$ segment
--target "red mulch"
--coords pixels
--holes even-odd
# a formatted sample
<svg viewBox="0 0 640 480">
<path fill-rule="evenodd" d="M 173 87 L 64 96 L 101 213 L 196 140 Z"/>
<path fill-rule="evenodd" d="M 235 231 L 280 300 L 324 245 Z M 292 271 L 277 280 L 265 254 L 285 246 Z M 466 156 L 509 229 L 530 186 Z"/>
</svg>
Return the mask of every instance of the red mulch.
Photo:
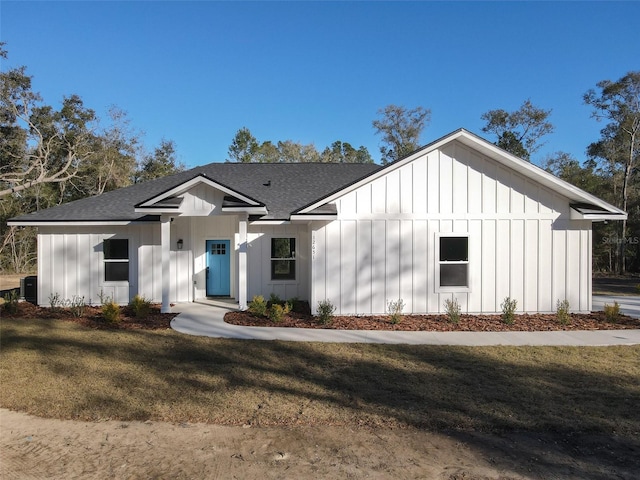
<svg viewBox="0 0 640 480">
<path fill-rule="evenodd" d="M 640 329 L 640 320 L 621 314 L 615 323 L 606 321 L 604 312 L 594 312 L 590 314 L 570 314 L 570 322 L 566 325 L 559 324 L 554 314 L 526 314 L 516 315 L 514 323 L 510 325 L 503 322 L 500 315 L 461 315 L 460 321 L 456 324 L 449 322 L 446 315 L 404 315 L 399 323 L 393 324 L 388 316 L 334 316 L 329 325 L 323 325 L 313 316 L 290 312 L 281 322 L 275 323 L 268 318 L 256 316 L 248 312 L 228 312 L 224 318 L 225 322 L 236 325 L 257 326 L 340 329 L 345 330 L 385 330 L 408 331 L 535 331 L 584 330 Z"/>
<path fill-rule="evenodd" d="M 170 321 L 178 314 L 174 313 L 161 314 L 159 305 L 152 305 L 151 312 L 146 318 L 136 318 L 129 307 L 122 307 L 121 312 L 120 321 L 114 323 L 108 322 L 101 316 L 101 307 L 86 306 L 83 317 L 74 317 L 68 308 L 61 308 L 54 310 L 47 307 L 40 307 L 27 302 L 20 302 L 16 313 L 9 314 L 5 309 L 2 309 L 0 316 L 12 318 L 32 318 L 57 319 L 74 322 L 93 329 L 130 330 L 158 330 L 170 328 Z"/>
<path fill-rule="evenodd" d="M 225 322 L 236 325 L 253 326 L 267 326 L 353 330 L 438 331 L 529 331 L 584 330 L 640 329 L 640 320 L 621 314 L 615 324 L 606 320 L 603 312 L 594 312 L 590 314 L 571 314 L 569 323 L 565 325 L 559 324 L 554 314 L 528 314 L 516 315 L 513 325 L 505 324 L 499 315 L 462 315 L 458 324 L 451 323 L 445 315 L 404 315 L 399 323 L 393 324 L 388 316 L 335 316 L 328 325 L 320 324 L 317 318 L 308 314 L 290 313 L 281 322 L 275 323 L 268 318 L 256 316 L 248 312 L 230 312 L 225 315 Z M 170 321 L 178 314 L 172 313 L 162 314 L 158 305 L 154 305 L 150 315 L 143 319 L 136 318 L 128 307 L 122 307 L 121 320 L 117 323 L 110 323 L 102 318 L 100 307 L 86 307 L 84 316 L 76 319 L 67 308 L 53 311 L 47 307 L 39 307 L 27 302 L 20 302 L 17 313 L 9 314 L 3 308 L 0 317 L 60 319 L 73 322 L 95 329 L 157 330 L 170 328 Z"/>
</svg>

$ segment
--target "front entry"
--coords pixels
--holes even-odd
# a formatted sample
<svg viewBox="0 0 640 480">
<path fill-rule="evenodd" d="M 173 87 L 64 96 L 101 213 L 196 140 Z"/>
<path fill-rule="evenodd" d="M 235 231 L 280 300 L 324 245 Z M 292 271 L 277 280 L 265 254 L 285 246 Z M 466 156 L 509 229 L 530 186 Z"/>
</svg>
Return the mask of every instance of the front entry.
<svg viewBox="0 0 640 480">
<path fill-rule="evenodd" d="M 206 240 L 206 292 L 207 296 L 230 296 L 230 240 Z"/>
</svg>

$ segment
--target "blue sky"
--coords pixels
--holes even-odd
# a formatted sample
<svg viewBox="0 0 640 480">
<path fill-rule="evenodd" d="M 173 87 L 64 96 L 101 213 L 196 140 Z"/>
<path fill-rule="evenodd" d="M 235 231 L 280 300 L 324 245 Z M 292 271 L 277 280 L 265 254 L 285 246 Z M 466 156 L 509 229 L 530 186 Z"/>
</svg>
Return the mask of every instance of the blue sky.
<svg viewBox="0 0 640 480">
<path fill-rule="evenodd" d="M 602 79 L 617 80 L 629 71 L 640 69 L 640 2 L 175 2 L 22 2 L 2 0 L 0 7 L 0 39 L 8 44 L 9 57 L 2 69 L 25 64 L 35 87 L 49 104 L 58 104 L 64 95 L 77 94 L 103 118 L 111 104 L 126 110 L 133 126 L 144 132 L 144 143 L 151 149 L 163 138 L 175 140 L 180 159 L 190 167 L 226 159 L 229 145 L 238 129 L 246 125 L 260 141 L 290 140 L 314 144 L 320 150 L 337 140 L 365 146 L 378 161 L 380 140 L 371 126 L 378 109 L 390 104 L 431 108 L 432 120 L 421 138 L 425 144 L 462 126 L 495 141 L 481 132 L 483 112 L 499 107 L 512 112 L 529 97 L 535 106 L 553 110 L 550 119 L 556 129 L 533 159 L 539 162 L 552 152 L 566 151 L 583 161 L 586 145 L 598 139 L 602 125 L 590 118 L 591 109 L 582 102 L 582 95 Z"/>
</svg>

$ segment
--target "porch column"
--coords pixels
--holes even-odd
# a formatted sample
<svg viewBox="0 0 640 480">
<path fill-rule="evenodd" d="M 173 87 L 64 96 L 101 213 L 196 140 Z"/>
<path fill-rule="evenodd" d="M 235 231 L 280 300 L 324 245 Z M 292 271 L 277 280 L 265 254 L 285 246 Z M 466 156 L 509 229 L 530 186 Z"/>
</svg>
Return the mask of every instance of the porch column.
<svg viewBox="0 0 640 480">
<path fill-rule="evenodd" d="M 238 298 L 239 308 L 244 311 L 247 307 L 247 231 L 248 217 L 246 214 L 239 217 L 239 238 L 238 261 Z"/>
<path fill-rule="evenodd" d="M 171 218 L 163 215 L 161 218 L 161 253 L 162 269 L 161 273 L 162 293 L 162 300 L 161 313 L 171 313 L 170 300 L 170 230 Z"/>
</svg>

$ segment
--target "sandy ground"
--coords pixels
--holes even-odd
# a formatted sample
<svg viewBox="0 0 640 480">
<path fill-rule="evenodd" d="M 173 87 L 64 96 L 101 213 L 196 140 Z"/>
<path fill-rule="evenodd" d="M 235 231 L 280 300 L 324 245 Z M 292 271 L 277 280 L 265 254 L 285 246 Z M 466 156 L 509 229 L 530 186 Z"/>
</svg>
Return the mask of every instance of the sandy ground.
<svg viewBox="0 0 640 480">
<path fill-rule="evenodd" d="M 247 428 L 199 424 L 172 424 L 111 421 L 91 422 L 45 419 L 0 409 L 0 479 L 193 479 L 397 479 L 490 480 L 530 479 L 640 479 L 640 441 L 630 441 L 604 435 L 572 435 L 517 433 L 494 435 L 478 433 L 454 433 L 444 434 L 410 430 L 353 429 L 341 427 Z"/>
<path fill-rule="evenodd" d="M 335 427 L 249 428 L 196 424 L 173 425 L 164 423 L 107 421 L 94 423 L 40 418 L 0 409 L 0 479 L 158 479 L 162 478 L 181 479 L 289 479 L 312 478 L 335 479 L 382 479 L 386 478 L 468 480 L 544 478 L 582 479 L 635 478 L 640 470 L 640 450 L 637 445 L 619 444 L 613 438 L 593 437 L 571 438 L 545 435 L 511 434 L 504 436 L 452 433 L 448 435 L 411 430 L 370 430 Z"/>
</svg>

